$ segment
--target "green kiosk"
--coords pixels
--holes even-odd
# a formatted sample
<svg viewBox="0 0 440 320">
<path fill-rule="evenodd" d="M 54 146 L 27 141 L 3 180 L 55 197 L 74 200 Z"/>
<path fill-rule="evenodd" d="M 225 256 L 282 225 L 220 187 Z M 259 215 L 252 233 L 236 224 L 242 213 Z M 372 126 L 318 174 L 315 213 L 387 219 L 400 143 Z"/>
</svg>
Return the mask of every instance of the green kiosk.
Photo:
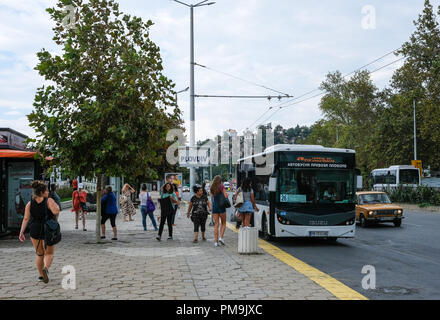
<svg viewBox="0 0 440 320">
<path fill-rule="evenodd" d="M 34 159 L 36 153 L 31 151 L 27 151 L 25 144 L 26 136 L 14 130 L 7 128 L 0 128 L 0 237 L 10 234 L 14 234 L 19 232 L 24 214 L 26 203 L 31 200 L 32 192 L 31 184 L 33 180 L 42 178 L 42 168 L 39 161 Z"/>
</svg>

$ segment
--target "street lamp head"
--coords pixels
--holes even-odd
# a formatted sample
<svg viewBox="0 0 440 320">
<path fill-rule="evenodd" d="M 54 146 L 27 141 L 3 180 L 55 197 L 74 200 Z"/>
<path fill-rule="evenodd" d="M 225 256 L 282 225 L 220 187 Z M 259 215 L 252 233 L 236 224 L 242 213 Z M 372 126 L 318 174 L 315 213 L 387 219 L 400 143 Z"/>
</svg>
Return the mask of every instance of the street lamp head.
<svg viewBox="0 0 440 320">
<path fill-rule="evenodd" d="M 209 0 L 205 0 L 194 5 L 190 5 L 181 1 L 177 0 L 171 0 L 173 1 L 181 4 L 191 8 L 204 6 L 211 5 L 215 4 L 217 2 L 213 2 L 205 3 Z"/>
</svg>

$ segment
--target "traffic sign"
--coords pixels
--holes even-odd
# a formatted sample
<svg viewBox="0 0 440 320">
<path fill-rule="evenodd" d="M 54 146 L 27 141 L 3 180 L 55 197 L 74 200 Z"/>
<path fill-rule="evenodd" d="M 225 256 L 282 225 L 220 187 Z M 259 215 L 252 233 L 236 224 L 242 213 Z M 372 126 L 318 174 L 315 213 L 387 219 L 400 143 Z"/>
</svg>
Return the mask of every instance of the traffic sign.
<svg viewBox="0 0 440 320">
<path fill-rule="evenodd" d="M 191 147 L 185 146 L 187 147 L 180 147 L 178 152 L 179 156 L 179 163 L 180 167 L 188 167 L 186 168 L 195 167 L 195 168 L 202 167 L 208 167 L 210 164 L 209 148 L 205 147 Z"/>
</svg>

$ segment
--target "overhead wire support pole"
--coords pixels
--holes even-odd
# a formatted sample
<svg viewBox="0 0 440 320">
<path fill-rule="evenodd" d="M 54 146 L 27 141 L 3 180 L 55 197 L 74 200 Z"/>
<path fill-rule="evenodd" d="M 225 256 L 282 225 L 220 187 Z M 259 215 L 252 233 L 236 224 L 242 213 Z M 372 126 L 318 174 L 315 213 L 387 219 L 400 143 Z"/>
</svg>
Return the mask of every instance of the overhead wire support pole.
<svg viewBox="0 0 440 320">
<path fill-rule="evenodd" d="M 216 4 L 212 2 L 205 3 L 209 0 L 205 0 L 193 5 L 188 4 L 178 0 L 173 0 L 173 1 L 190 8 L 190 148 L 196 147 L 195 136 L 195 92 L 194 69 L 194 8 Z M 190 166 L 190 185 L 193 186 L 195 185 L 195 168 Z M 193 193 L 191 190 L 191 196 Z"/>
</svg>

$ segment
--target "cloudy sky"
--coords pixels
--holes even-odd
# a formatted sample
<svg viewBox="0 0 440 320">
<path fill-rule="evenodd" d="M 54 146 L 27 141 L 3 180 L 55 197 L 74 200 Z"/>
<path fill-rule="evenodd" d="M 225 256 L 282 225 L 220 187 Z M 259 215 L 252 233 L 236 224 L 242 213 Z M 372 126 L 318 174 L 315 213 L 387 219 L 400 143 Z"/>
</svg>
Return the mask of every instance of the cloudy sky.
<svg viewBox="0 0 440 320">
<path fill-rule="evenodd" d="M 216 0 L 216 4 L 195 9 L 195 62 L 211 68 L 297 97 L 318 87 L 328 72 L 338 70 L 346 74 L 400 47 L 409 37 L 414 30 L 413 22 L 422 10 L 424 0 L 333 0 L 329 1 L 311 0 Z M 33 137 L 35 133 L 28 125 L 26 115 L 30 113 L 36 89 L 43 84 L 43 79 L 33 70 L 37 63 L 36 53 L 43 48 L 53 52 L 60 52 L 52 40 L 52 22 L 44 8 L 55 6 L 56 0 L 0 0 L 0 127 L 10 127 Z M 287 127 L 299 125 L 311 125 L 322 117 L 318 106 L 319 98 L 310 99 L 304 102 L 300 99 L 290 102 L 301 102 L 278 112 L 270 118 L 272 111 L 261 117 L 268 108 L 279 106 L 278 100 L 244 100 L 197 98 L 196 103 L 196 138 L 200 140 L 213 137 L 230 128 L 241 131 L 264 120 Z M 166 74 L 176 83 L 176 92 L 189 86 L 189 9 L 170 0 L 118 0 L 122 11 L 154 22 L 151 32 L 152 39 L 160 46 Z M 276 93 L 210 70 L 197 67 L 195 75 L 197 95 L 271 95 Z M 373 74 L 374 82 L 381 88 L 386 86 L 393 72 L 402 62 L 393 64 Z M 189 92 L 179 94 L 179 104 L 184 113 L 184 118 L 189 129 Z M 375 29 L 366 29 L 364 24 L 372 21 L 366 19 L 365 5 L 375 9 L 376 19 Z M 367 68 L 372 71 L 398 59 L 392 54 Z M 434 0 L 433 5 L 438 6 L 440 0 Z"/>
</svg>

